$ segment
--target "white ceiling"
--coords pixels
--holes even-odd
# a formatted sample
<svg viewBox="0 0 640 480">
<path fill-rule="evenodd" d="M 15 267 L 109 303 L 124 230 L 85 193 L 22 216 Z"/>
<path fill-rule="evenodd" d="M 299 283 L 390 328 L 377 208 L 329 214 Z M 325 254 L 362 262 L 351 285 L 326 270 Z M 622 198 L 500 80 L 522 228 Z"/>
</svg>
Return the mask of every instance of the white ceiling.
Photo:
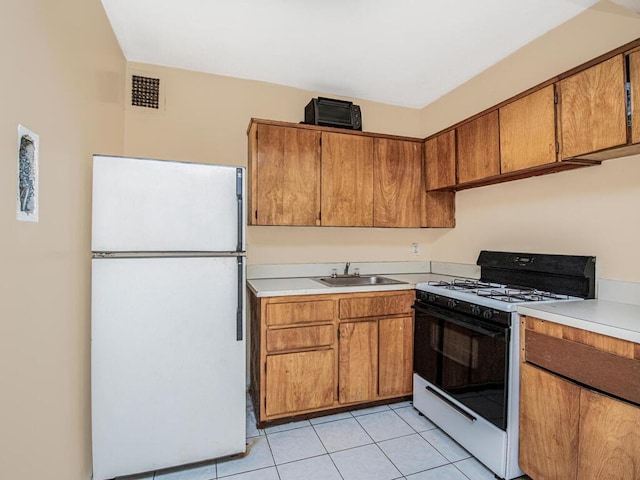
<svg viewBox="0 0 640 480">
<path fill-rule="evenodd" d="M 596 0 L 155 0 L 101 0 L 127 61 L 148 63 L 274 83 L 323 93 L 410 107 L 421 108 L 458 86 L 529 42 L 595 4 Z"/>
</svg>

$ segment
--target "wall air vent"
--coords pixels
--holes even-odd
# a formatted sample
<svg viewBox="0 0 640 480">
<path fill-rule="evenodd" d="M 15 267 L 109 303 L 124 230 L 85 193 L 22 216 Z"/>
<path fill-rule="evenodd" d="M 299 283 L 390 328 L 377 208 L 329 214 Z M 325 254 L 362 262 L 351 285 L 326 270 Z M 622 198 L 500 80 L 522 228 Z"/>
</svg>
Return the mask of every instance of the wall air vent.
<svg viewBox="0 0 640 480">
<path fill-rule="evenodd" d="M 160 79 L 136 75 L 132 75 L 131 101 L 131 105 L 136 106 L 155 109 L 159 109 L 160 85 Z"/>
</svg>

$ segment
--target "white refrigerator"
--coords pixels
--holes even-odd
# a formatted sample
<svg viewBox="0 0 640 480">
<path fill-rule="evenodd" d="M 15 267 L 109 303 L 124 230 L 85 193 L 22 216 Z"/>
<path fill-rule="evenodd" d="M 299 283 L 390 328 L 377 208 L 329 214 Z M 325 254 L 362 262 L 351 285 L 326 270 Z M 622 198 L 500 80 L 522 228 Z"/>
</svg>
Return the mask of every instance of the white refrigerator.
<svg viewBox="0 0 640 480">
<path fill-rule="evenodd" d="M 212 459 L 245 451 L 246 392 L 245 313 L 245 237 L 244 168 L 96 155 L 93 159 L 91 365 L 93 480 L 102 480 Z"/>
</svg>

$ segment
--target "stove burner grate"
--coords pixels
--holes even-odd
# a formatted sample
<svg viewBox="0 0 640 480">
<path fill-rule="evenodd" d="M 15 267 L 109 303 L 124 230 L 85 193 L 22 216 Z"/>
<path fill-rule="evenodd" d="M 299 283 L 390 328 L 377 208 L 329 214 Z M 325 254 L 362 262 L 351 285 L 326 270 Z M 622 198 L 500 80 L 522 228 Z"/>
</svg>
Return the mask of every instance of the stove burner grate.
<svg viewBox="0 0 640 480">
<path fill-rule="evenodd" d="M 499 288 L 503 285 L 487 282 L 483 282 L 479 280 L 461 279 L 455 279 L 451 281 L 429 281 L 428 285 L 439 287 L 446 289 L 453 290 L 473 290 L 491 288 Z"/>
<path fill-rule="evenodd" d="M 479 296 L 510 303 L 531 302 L 543 301 L 562 300 L 570 299 L 568 295 L 556 294 L 551 292 L 536 290 L 538 289 L 519 287 L 516 288 L 508 287 L 502 290 L 492 290 L 480 289 L 475 293 Z"/>
</svg>

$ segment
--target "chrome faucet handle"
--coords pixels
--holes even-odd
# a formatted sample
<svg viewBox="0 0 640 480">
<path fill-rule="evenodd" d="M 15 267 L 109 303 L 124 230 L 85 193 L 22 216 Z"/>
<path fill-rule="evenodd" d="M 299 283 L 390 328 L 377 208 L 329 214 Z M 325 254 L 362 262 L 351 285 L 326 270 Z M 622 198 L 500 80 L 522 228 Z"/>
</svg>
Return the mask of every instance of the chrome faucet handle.
<svg viewBox="0 0 640 480">
<path fill-rule="evenodd" d="M 344 275 L 347 276 L 348 274 L 349 268 L 350 266 L 350 262 L 346 262 L 344 271 Z"/>
</svg>

